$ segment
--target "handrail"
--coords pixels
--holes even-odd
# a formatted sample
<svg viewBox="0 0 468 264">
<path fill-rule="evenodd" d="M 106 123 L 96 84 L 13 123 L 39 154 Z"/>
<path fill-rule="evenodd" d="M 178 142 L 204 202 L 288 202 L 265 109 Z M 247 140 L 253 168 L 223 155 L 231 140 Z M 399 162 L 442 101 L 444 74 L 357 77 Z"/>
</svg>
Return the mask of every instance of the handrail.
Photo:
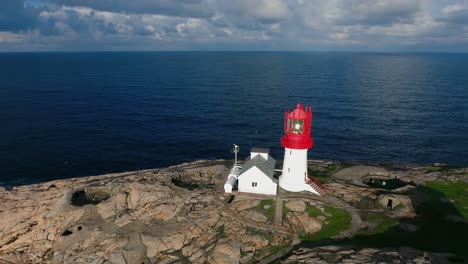
<svg viewBox="0 0 468 264">
<path fill-rule="evenodd" d="M 310 177 L 309 175 L 308 179 L 315 183 L 320 187 L 324 189 L 326 189 L 321 182 L 313 177 Z"/>
</svg>

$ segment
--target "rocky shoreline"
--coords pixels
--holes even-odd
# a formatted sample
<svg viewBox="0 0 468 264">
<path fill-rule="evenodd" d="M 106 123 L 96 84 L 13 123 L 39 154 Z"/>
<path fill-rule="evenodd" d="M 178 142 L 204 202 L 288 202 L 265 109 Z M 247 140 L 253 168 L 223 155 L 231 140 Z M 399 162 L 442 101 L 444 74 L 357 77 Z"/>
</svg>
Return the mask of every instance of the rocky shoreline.
<svg viewBox="0 0 468 264">
<path fill-rule="evenodd" d="M 468 180 L 468 169 L 442 166 L 373 166 L 327 161 L 309 161 L 310 171 L 325 183 L 328 193 L 321 197 L 303 193 L 284 193 L 281 198 L 282 224 L 275 223 L 276 197 L 238 194 L 233 197 L 224 195 L 222 186 L 228 173 L 231 161 L 219 160 L 186 163 L 166 168 L 60 180 L 8 188 L 0 187 L 0 263 L 257 263 L 268 263 L 276 260 L 282 263 L 374 263 L 382 262 L 405 263 L 449 263 L 467 259 L 455 254 L 429 252 L 408 247 L 391 248 L 351 247 L 347 245 L 339 245 L 304 248 L 298 242 L 323 236 L 338 241 L 352 238 L 357 235 L 374 233 L 383 228 L 381 221 L 413 219 L 418 215 L 419 198 L 414 190 L 428 182 L 436 180 L 466 184 Z M 457 214 L 447 214 L 446 219 L 466 227 L 466 219 Z M 406 232 L 417 232 L 419 225 L 401 222 L 397 226 Z M 374 187 L 368 185 L 391 183 L 393 179 L 404 185 L 387 191 L 386 186 Z M 457 205 L 449 199 L 448 204 Z"/>
</svg>

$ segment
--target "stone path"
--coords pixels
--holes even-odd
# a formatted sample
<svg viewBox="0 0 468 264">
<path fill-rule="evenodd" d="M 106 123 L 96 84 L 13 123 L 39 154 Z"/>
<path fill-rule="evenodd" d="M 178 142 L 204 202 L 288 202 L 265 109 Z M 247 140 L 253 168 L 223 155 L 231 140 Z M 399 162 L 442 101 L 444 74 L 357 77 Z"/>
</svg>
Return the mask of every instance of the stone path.
<svg viewBox="0 0 468 264">
<path fill-rule="evenodd" d="M 283 220 L 283 202 L 284 192 L 278 185 L 277 190 L 277 195 L 275 200 L 275 204 L 274 225 L 277 226 L 282 226 Z"/>
</svg>

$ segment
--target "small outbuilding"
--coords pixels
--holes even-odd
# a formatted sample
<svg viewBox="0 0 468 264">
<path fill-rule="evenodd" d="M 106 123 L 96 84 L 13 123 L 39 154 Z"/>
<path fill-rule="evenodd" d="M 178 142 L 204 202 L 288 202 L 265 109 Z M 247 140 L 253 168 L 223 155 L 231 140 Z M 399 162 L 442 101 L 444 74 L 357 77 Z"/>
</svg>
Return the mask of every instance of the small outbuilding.
<svg viewBox="0 0 468 264">
<path fill-rule="evenodd" d="M 276 160 L 269 155 L 269 148 L 259 148 L 253 147 L 250 156 L 245 162 L 242 167 L 240 174 L 237 178 L 238 180 L 238 189 L 239 193 L 252 193 L 272 195 L 276 195 L 278 181 L 274 177 Z"/>
<path fill-rule="evenodd" d="M 232 193 L 233 189 L 236 187 L 237 183 L 237 179 L 239 176 L 243 166 L 235 165 L 231 170 L 227 180 L 224 186 L 225 193 Z"/>
</svg>

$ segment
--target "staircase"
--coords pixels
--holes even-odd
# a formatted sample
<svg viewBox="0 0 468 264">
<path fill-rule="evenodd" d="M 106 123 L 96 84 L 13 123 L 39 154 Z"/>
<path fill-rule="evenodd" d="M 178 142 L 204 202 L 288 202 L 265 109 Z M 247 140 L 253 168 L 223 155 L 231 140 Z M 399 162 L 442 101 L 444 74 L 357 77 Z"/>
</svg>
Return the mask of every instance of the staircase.
<svg viewBox="0 0 468 264">
<path fill-rule="evenodd" d="M 320 196 L 324 195 L 326 192 L 326 190 L 324 186 L 316 179 L 312 177 L 309 177 L 305 179 L 305 183 L 312 187 Z"/>
</svg>

